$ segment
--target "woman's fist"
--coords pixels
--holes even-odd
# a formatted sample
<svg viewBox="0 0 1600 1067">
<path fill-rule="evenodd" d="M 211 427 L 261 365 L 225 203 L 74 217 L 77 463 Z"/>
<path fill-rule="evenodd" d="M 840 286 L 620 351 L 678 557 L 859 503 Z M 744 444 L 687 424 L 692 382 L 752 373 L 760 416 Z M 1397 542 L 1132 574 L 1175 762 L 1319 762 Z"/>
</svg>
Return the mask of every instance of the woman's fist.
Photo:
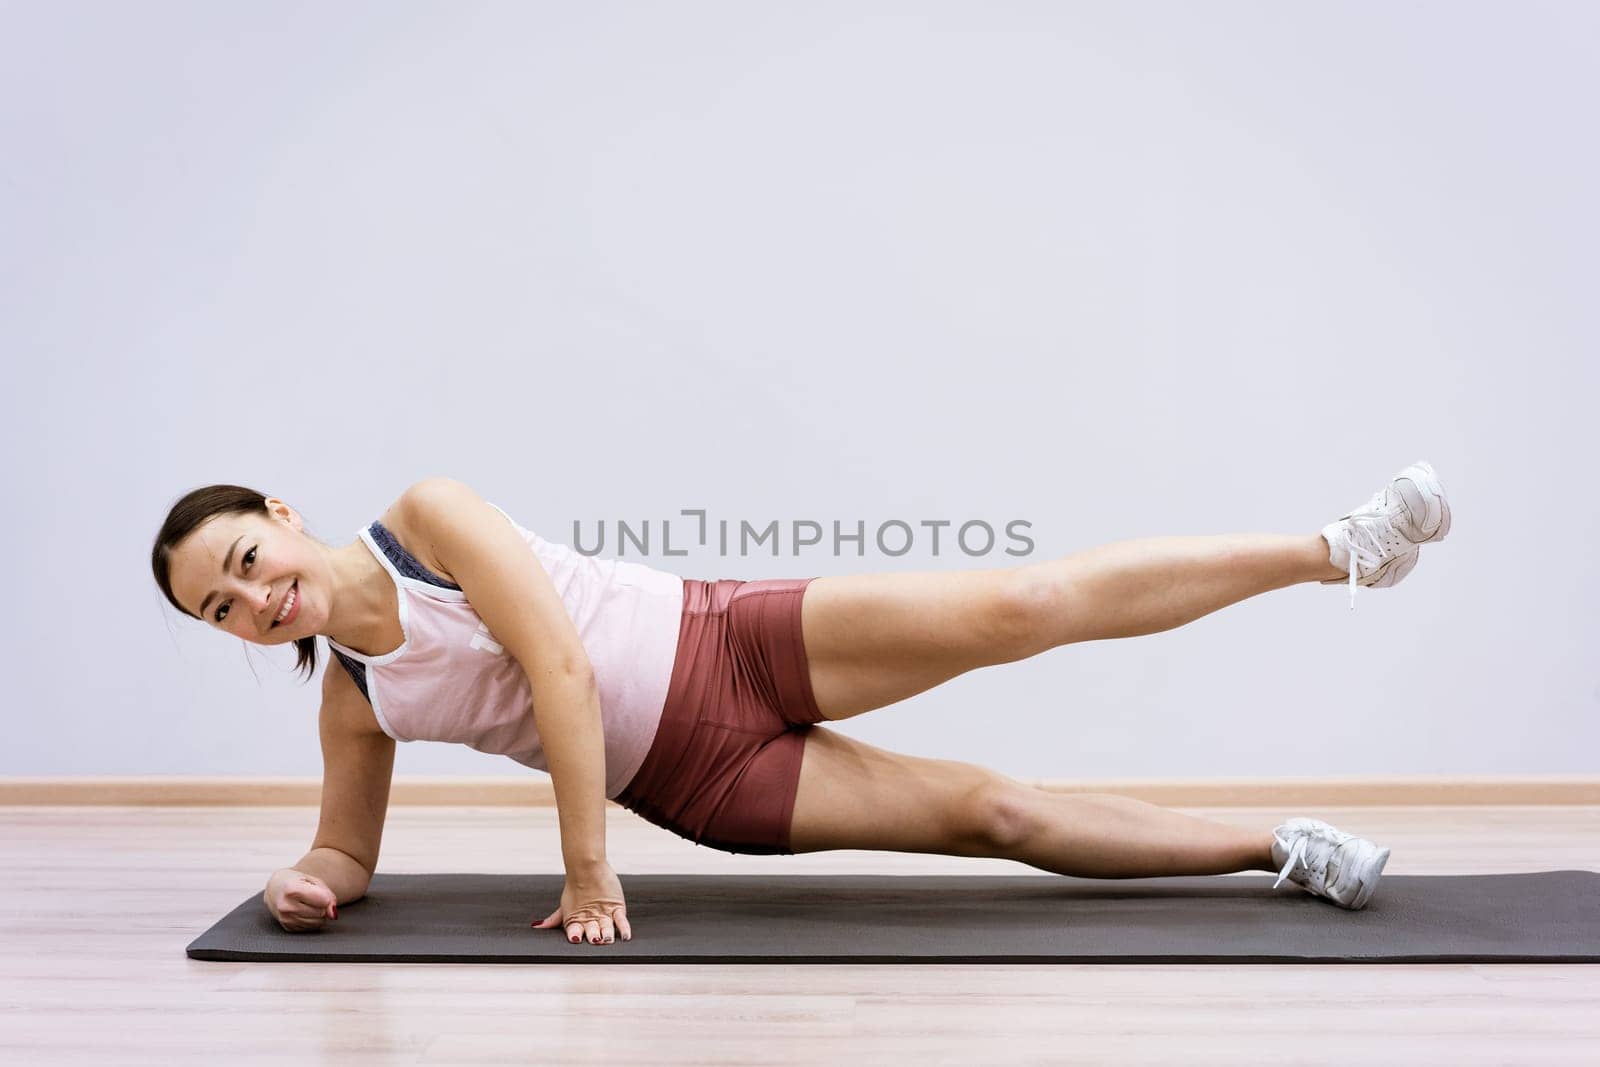
<svg viewBox="0 0 1600 1067">
<path fill-rule="evenodd" d="M 264 899 L 269 911 L 285 929 L 294 932 L 320 929 L 328 919 L 337 919 L 337 896 L 322 880 L 293 868 L 285 868 L 272 873 L 264 893 Z"/>
</svg>

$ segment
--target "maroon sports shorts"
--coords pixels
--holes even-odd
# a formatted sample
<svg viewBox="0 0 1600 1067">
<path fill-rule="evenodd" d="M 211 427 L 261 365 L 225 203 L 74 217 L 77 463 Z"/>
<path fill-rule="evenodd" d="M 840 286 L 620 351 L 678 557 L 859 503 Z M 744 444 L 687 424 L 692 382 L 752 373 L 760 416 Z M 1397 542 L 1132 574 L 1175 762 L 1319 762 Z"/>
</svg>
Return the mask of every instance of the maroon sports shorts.
<svg viewBox="0 0 1600 1067">
<path fill-rule="evenodd" d="M 698 844 L 733 853 L 790 855 L 789 831 L 805 742 L 811 724 L 823 721 L 812 692 L 801 624 L 802 597 L 811 579 L 709 580 L 685 579 L 679 643 L 661 721 L 645 761 L 616 801 L 642 817 Z"/>
</svg>

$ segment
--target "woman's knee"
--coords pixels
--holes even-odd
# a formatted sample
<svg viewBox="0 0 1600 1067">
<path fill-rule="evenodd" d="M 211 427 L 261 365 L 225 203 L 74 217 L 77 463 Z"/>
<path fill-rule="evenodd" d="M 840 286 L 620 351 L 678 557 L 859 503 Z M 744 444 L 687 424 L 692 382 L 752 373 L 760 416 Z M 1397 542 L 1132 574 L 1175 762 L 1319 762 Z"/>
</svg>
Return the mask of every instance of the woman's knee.
<svg viewBox="0 0 1600 1067">
<path fill-rule="evenodd" d="M 1054 628 L 1058 622 L 1060 593 L 1057 583 L 1043 570 L 1035 565 L 1023 565 L 1004 570 L 996 605 L 998 624 L 1005 661 L 1009 662 L 1030 657 L 1054 646 Z"/>
<path fill-rule="evenodd" d="M 958 821 L 964 836 L 991 855 L 1003 854 L 1023 840 L 1031 833 L 1039 814 L 1039 790 L 997 772 L 985 771 L 982 781 L 966 794 L 963 800 L 964 809 Z"/>
</svg>

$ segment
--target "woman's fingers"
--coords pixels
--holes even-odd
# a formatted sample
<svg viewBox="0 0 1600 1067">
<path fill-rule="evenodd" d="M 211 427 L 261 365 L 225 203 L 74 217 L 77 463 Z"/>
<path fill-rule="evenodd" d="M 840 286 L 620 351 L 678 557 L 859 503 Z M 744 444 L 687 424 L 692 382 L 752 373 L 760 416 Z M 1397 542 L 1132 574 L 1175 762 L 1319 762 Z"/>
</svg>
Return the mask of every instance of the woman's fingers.
<svg viewBox="0 0 1600 1067">
<path fill-rule="evenodd" d="M 568 940 L 575 943 L 598 936 L 597 924 L 592 920 L 584 920 L 576 918 L 568 921 L 566 928 Z"/>
<path fill-rule="evenodd" d="M 333 903 L 332 894 L 313 886 L 291 887 L 286 894 L 294 907 L 308 915 L 314 916 L 327 912 Z"/>
<path fill-rule="evenodd" d="M 548 916 L 529 925 L 535 928 L 561 928 L 569 942 L 612 943 L 620 936 L 624 940 L 631 940 L 632 932 L 624 910 L 619 906 L 609 913 L 602 913 L 597 917 L 591 918 L 595 913 L 593 909 L 580 909 L 563 920 L 562 909 L 559 907 Z"/>
<path fill-rule="evenodd" d="M 336 919 L 336 897 L 328 887 L 309 879 L 299 879 L 284 887 L 284 902 L 281 911 L 285 919 L 293 920 L 298 928 L 318 928 L 325 920 Z"/>
<path fill-rule="evenodd" d="M 337 919 L 337 896 L 331 888 L 320 879 L 290 867 L 273 873 L 263 894 L 266 905 L 273 917 L 285 930 L 296 931 L 318 929 L 328 921 Z"/>
<path fill-rule="evenodd" d="M 587 941 L 591 943 L 611 943 L 614 939 L 614 927 L 609 915 L 603 915 L 598 918 L 588 918 L 581 913 L 568 919 L 566 923 L 566 935 L 569 941 Z"/>
</svg>

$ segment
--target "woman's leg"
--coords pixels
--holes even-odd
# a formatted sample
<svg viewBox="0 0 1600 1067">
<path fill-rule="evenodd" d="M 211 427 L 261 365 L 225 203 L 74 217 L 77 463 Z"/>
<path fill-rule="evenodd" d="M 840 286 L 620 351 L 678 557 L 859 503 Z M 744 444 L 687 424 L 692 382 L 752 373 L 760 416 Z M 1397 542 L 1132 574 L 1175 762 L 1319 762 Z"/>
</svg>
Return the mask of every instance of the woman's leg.
<svg viewBox="0 0 1600 1067">
<path fill-rule="evenodd" d="M 1320 535 L 1228 534 L 1224 535 L 1154 537 L 1111 543 L 1061 558 L 1015 567 L 1016 574 L 1033 600 L 1035 635 L 1040 651 L 1073 642 L 1137 636 L 1175 628 L 1231 604 L 1265 592 L 1307 582 L 1344 576 L 1329 560 L 1329 545 Z"/>
<path fill-rule="evenodd" d="M 1002 831 L 1000 855 L 1046 870 L 1083 877 L 1122 878 L 1218 874 L 1250 870 L 1277 871 L 1271 856 L 1273 837 L 1269 829 L 1245 829 L 1223 822 L 1195 817 L 1129 797 L 1110 794 L 1052 794 L 1035 789 L 1013 798 L 1000 816 Z"/>
<path fill-rule="evenodd" d="M 1056 559 L 1004 568 L 818 577 L 809 584 L 802 606 L 802 625 L 813 694 L 824 719 L 840 720 L 903 700 L 975 668 L 1019 660 L 1067 643 L 1146 634 L 1174 628 L 1225 606 L 1272 589 L 1343 576 L 1329 561 L 1329 545 L 1320 535 L 1228 534 L 1142 538 L 1109 544 Z"/>
<path fill-rule="evenodd" d="M 1198 818 L 1130 798 L 1105 794 L 1053 794 L 971 763 L 909 756 L 885 750 L 820 725 L 808 730 L 790 832 L 790 848 L 796 853 L 837 849 L 863 849 L 1006 858 L 1055 873 L 1083 877 L 1122 878 L 1212 874 L 1275 869 L 1271 858 L 1272 832 Z"/>
</svg>

